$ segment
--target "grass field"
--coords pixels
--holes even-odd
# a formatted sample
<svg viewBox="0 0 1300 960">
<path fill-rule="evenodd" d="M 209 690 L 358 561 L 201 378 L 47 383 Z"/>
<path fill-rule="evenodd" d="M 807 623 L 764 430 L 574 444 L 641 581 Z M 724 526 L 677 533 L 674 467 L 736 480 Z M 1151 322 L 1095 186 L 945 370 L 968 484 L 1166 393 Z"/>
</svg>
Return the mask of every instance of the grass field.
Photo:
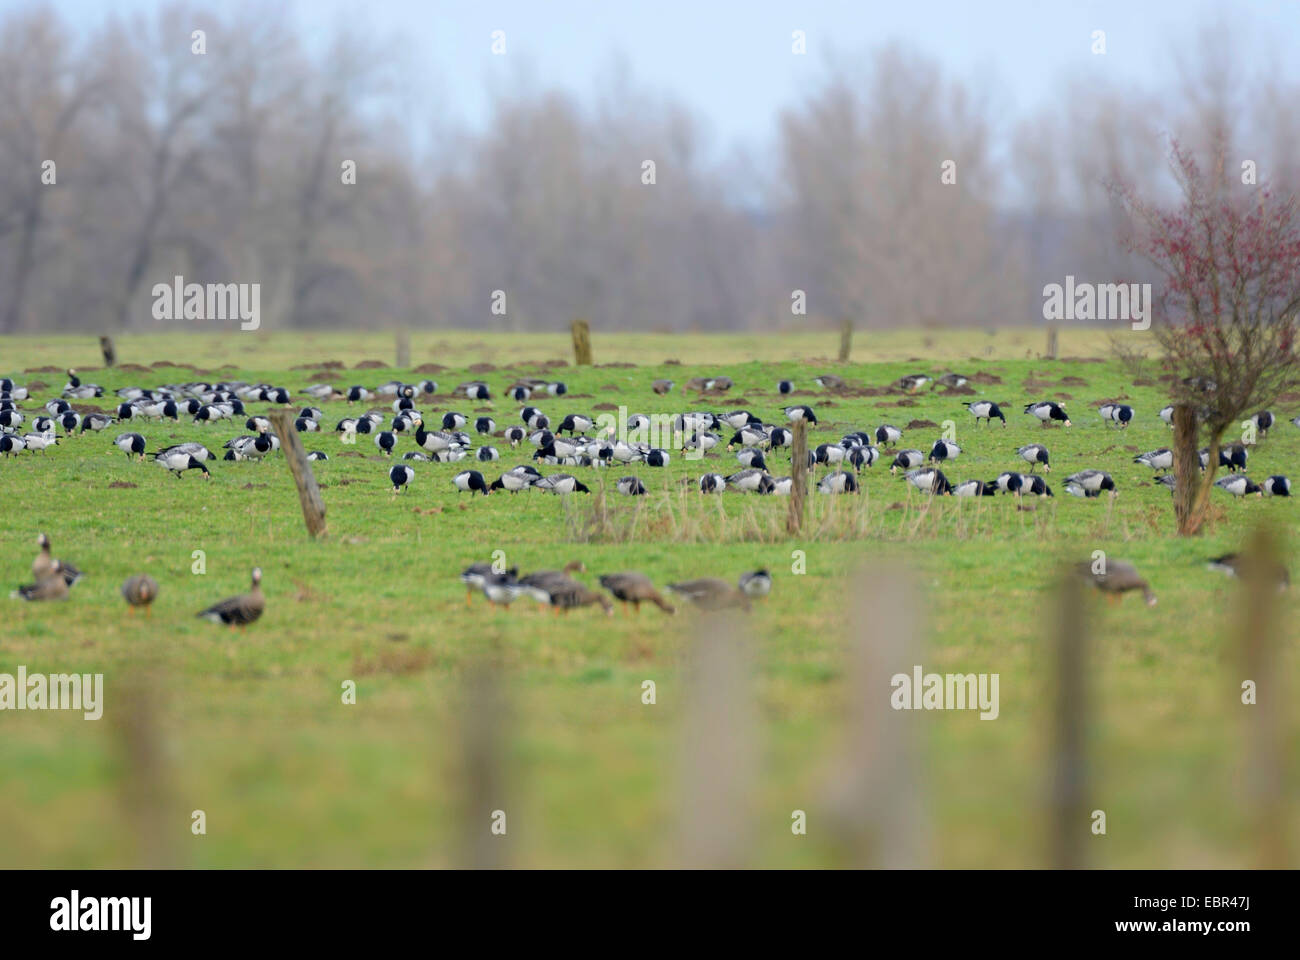
<svg viewBox="0 0 1300 960">
<path fill-rule="evenodd" d="M 793 378 L 822 421 L 809 442 L 835 442 L 847 431 L 913 423 L 900 446 L 927 449 L 950 419 L 964 453 L 944 470 L 954 482 L 1020 468 L 1015 447 L 1036 440 L 1051 448 L 1055 497 L 1020 512 L 1011 497 L 929 503 L 880 463 L 863 474 L 861 497 L 814 497 L 803 537 L 784 536 L 785 498 L 681 491 L 680 479 L 739 468 L 730 454 L 653 469 L 572 470 L 594 487 L 635 471 L 651 490 L 646 498 L 604 497 L 609 521 L 591 532 L 598 496 L 459 496 L 448 479 L 468 464 L 418 463 L 410 492 L 391 497 L 385 458 L 366 440 L 346 448 L 332 432 L 303 437 L 332 458 L 314 465 L 328 511 L 329 537 L 309 540 L 284 458 L 213 465 L 211 483 L 129 461 L 111 445 L 117 426 L 0 463 L 0 535 L 8 584 L 27 583 L 38 530 L 87 575 L 64 604 L 7 603 L 0 625 L 0 672 L 104 672 L 107 702 L 101 722 L 58 713 L 0 713 L 0 821 L 9 824 L 0 866 L 415 867 L 462 864 L 467 830 L 487 830 L 489 810 L 468 807 L 460 742 L 470 714 L 465 680 L 484 658 L 504 666 L 505 781 L 489 803 L 510 815 L 498 856 L 514 866 L 670 866 L 683 861 L 681 759 L 696 734 L 685 727 L 689 656 L 703 621 L 690 611 L 605 617 L 594 607 L 556 619 L 525 599 L 506 612 L 466 602 L 458 571 L 498 550 L 524 570 L 586 562 L 588 583 L 599 573 L 638 568 L 659 582 L 770 567 L 776 586 L 739 627 L 753 655 L 757 768 L 742 817 L 752 823 L 746 863 L 776 867 L 843 865 L 845 838 L 823 816 L 857 703 L 890 693 L 854 685 L 847 650 L 878 618 L 852 618 L 862 562 L 913 569 L 924 592 L 917 659 L 927 670 L 1000 673 L 1001 716 L 989 723 L 968 712 L 914 712 L 930 864 L 957 868 L 1045 863 L 1055 569 L 1098 550 L 1136 563 L 1161 599 L 1154 609 L 1131 597 L 1115 608 L 1089 596 L 1093 637 L 1090 805 L 1107 811 L 1108 834 L 1088 842 L 1089 862 L 1102 867 L 1247 866 L 1252 856 L 1243 782 L 1239 590 L 1203 560 L 1236 547 L 1260 523 L 1295 542 L 1295 505 L 1285 498 L 1232 500 L 1217 490 L 1209 532 L 1190 541 L 1173 538 L 1170 496 L 1132 456 L 1170 443 L 1156 364 L 1136 385 L 1094 332 L 1063 333 L 1061 354 L 1096 362 L 1039 360 L 1041 333 L 860 334 L 852 364 L 833 364 L 837 335 L 596 336 L 596 361 L 636 366 L 541 368 L 568 351 L 567 336 L 413 335 L 412 360 L 448 368 L 431 374 L 355 365 L 393 357 L 389 335 L 119 337 L 120 364 L 192 363 L 99 371 L 94 338 L 0 339 L 0 372 L 33 387 L 28 412 L 59 392 L 69 365 L 111 391 L 199 379 L 263 380 L 298 391 L 327 372 L 338 387 L 431 375 L 441 389 L 424 414 L 490 409 L 501 427 L 517 419 L 516 403 L 472 404 L 445 391 L 478 376 L 498 390 L 522 374 L 564 379 L 570 395 L 536 403 L 553 415 L 621 404 L 642 413 L 741 408 L 780 421 L 777 379 Z M 999 378 L 973 395 L 825 395 L 810 378 L 831 371 L 858 386 L 884 387 L 902 374 L 951 370 Z M 196 610 L 246 587 L 251 566 L 264 568 L 267 614 L 242 634 L 195 619 Z M 1277 404 L 1278 427 L 1253 451 L 1249 475 L 1294 474 L 1300 431 L 1288 423 L 1300 404 Z M 135 423 L 153 448 L 194 438 L 216 450 L 243 425 L 200 425 Z M 163 587 L 150 620 L 129 616 L 117 592 L 125 577 L 149 570 Z M 1111 471 L 1121 492 L 1114 502 L 1065 496 L 1064 475 L 1090 466 Z M 1064 399 L 1075 426 L 1048 430 L 1020 412 L 1027 401 Z M 736 387 L 723 399 L 683 397 L 680 384 L 704 373 L 731 375 Z M 1137 421 L 1122 433 L 1097 418 L 1095 405 L 1119 398 L 1136 406 Z M 1003 402 L 1009 425 L 976 426 L 963 403 L 981 397 Z M 809 810 L 809 836 L 791 836 L 791 810 Z M 325 429 L 359 408 L 326 404 Z M 1283 675 L 1295 677 L 1294 637 L 1286 633 Z M 1287 755 L 1300 746 L 1294 711 L 1286 717 Z M 490 479 L 532 452 L 482 466 Z M 658 703 L 641 704 L 642 681 L 658 683 Z M 191 835 L 190 814 L 205 811 L 207 835 Z M 663 398 L 649 390 L 659 376 L 679 383 Z M 345 680 L 357 682 L 357 704 L 340 702 Z M 792 552 L 802 550 L 807 573 L 792 573 Z M 193 573 L 194 551 L 204 551 L 206 573 Z"/>
</svg>

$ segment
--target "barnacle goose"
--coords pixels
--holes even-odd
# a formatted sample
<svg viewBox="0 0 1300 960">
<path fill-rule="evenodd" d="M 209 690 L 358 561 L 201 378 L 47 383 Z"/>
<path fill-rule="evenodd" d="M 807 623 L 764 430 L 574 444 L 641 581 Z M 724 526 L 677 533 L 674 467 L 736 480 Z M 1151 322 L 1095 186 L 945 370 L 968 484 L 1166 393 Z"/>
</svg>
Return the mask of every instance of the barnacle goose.
<svg viewBox="0 0 1300 960">
<path fill-rule="evenodd" d="M 914 449 L 907 449 L 898 451 L 890 467 L 891 474 L 896 473 L 899 469 L 908 470 L 919 467 L 925 462 L 925 455 L 922 451 Z"/>
<path fill-rule="evenodd" d="M 1241 497 L 1251 494 L 1262 497 L 1263 493 L 1261 487 L 1244 474 L 1236 474 L 1215 480 L 1214 486 L 1224 489 L 1235 497 Z"/>
<path fill-rule="evenodd" d="M 715 473 L 706 473 L 700 477 L 698 486 L 702 493 L 723 493 L 727 484 L 726 478 L 719 474 Z"/>
<path fill-rule="evenodd" d="M 756 449 L 750 448 L 746 448 L 739 451 L 736 455 L 737 460 L 745 467 L 765 471 L 767 467 L 762 452 Z"/>
<path fill-rule="evenodd" d="M 459 492 L 481 493 L 486 496 L 490 493 L 489 488 L 482 474 L 475 470 L 466 470 L 455 475 L 452 479 L 453 484 Z"/>
<path fill-rule="evenodd" d="M 1261 485 L 1261 489 L 1266 495 L 1273 496 L 1290 496 L 1290 483 L 1287 477 L 1280 475 L 1274 475 L 1266 478 Z"/>
<path fill-rule="evenodd" d="M 881 444 L 893 444 L 899 442 L 903 436 L 903 432 L 898 428 L 888 424 L 884 424 L 877 428 L 874 435 L 876 443 Z"/>
<path fill-rule="evenodd" d="M 953 487 L 952 494 L 958 497 L 968 497 L 991 496 L 995 495 L 997 491 L 996 485 L 988 484 L 978 480 L 968 480 Z"/>
<path fill-rule="evenodd" d="M 1046 447 L 1040 444 L 1028 444 L 1017 449 L 1017 455 L 1022 459 L 1031 464 L 1031 473 L 1038 464 L 1042 464 L 1046 472 L 1050 472 L 1049 453 Z"/>
<path fill-rule="evenodd" d="M 646 488 L 639 478 L 633 475 L 620 478 L 617 482 L 616 489 L 620 494 L 629 496 L 646 495 Z"/>
<path fill-rule="evenodd" d="M 1044 401 L 1025 405 L 1024 412 L 1034 416 L 1042 422 L 1043 426 L 1047 426 L 1050 421 L 1054 420 L 1062 422 L 1066 426 L 1072 426 L 1068 416 L 1060 404 L 1053 401 Z"/>
<path fill-rule="evenodd" d="M 923 374 L 913 374 L 902 377 L 896 382 L 896 386 L 900 389 L 909 392 L 914 392 L 918 390 L 926 384 L 931 382 L 931 378 Z"/>
<path fill-rule="evenodd" d="M 750 468 L 735 473 L 725 478 L 725 483 L 732 488 L 747 492 L 755 492 L 759 490 L 763 480 L 767 475 L 764 469 L 758 468 Z"/>
<path fill-rule="evenodd" d="M 658 448 L 650 450 L 646 455 L 645 462 L 649 467 L 666 467 L 670 461 L 670 455 L 666 452 Z"/>
<path fill-rule="evenodd" d="M 58 439 L 52 432 L 42 433 L 33 433 L 24 434 L 23 438 L 29 451 L 43 451 L 49 446 L 58 444 Z"/>
<path fill-rule="evenodd" d="M 816 425 L 818 421 L 812 408 L 806 405 L 795 405 L 784 408 L 784 412 L 787 418 L 792 422 L 803 420 L 811 424 Z"/>
<path fill-rule="evenodd" d="M 542 478 L 540 472 L 528 465 L 519 465 L 504 473 L 491 484 L 491 489 L 502 489 L 515 493 L 528 488 Z"/>
<path fill-rule="evenodd" d="M 906 472 L 905 477 L 912 485 L 923 492 L 940 495 L 949 495 L 952 491 L 951 484 L 941 470 L 927 467 Z"/>
<path fill-rule="evenodd" d="M 589 488 L 570 474 L 555 474 L 536 481 L 533 486 L 538 489 L 550 492 L 559 495 L 568 494 L 576 492 L 585 493 L 590 493 Z"/>
<path fill-rule="evenodd" d="M 401 492 L 402 488 L 412 482 L 414 478 L 414 472 L 411 467 L 403 465 L 394 465 L 388 472 L 389 479 L 393 486 L 393 491 L 394 495 Z"/>
<path fill-rule="evenodd" d="M 770 594 L 772 586 L 772 578 L 767 568 L 763 568 L 743 574 L 739 578 L 738 585 L 742 592 L 751 597 L 765 597 Z"/>
<path fill-rule="evenodd" d="M 1066 477 L 1067 490 L 1070 485 L 1077 486 L 1091 496 L 1095 496 L 1103 490 L 1115 490 L 1115 485 L 1110 473 L 1093 469 L 1086 469 Z"/>
<path fill-rule="evenodd" d="M 975 416 L 977 424 L 980 419 L 986 420 L 986 425 L 991 424 L 991 419 L 995 417 L 1002 421 L 1004 428 L 1006 427 L 1006 418 L 997 403 L 990 401 L 978 401 L 965 404 L 970 413 Z"/>
<path fill-rule="evenodd" d="M 777 387 L 778 393 L 785 395 L 793 392 L 793 383 L 788 380 L 782 380 L 778 382 Z"/>
<path fill-rule="evenodd" d="M 848 452 L 844 447 L 838 444 L 821 444 L 814 450 L 815 463 L 830 465 L 842 463 Z"/>
<path fill-rule="evenodd" d="M 858 470 L 871 467 L 881 455 L 877 447 L 869 445 L 858 445 L 849 449 L 847 459 L 854 468 Z"/>
<path fill-rule="evenodd" d="M 325 452 L 319 451 L 312 451 L 307 454 L 307 460 L 312 461 L 328 461 L 329 457 Z"/>
<path fill-rule="evenodd" d="M 500 456 L 498 449 L 494 446 L 482 446 L 477 452 L 477 458 L 479 462 L 489 462 L 498 460 Z"/>
<path fill-rule="evenodd" d="M 183 472 L 190 469 L 198 469 L 203 473 L 204 479 L 210 479 L 210 472 L 201 460 L 189 453 L 178 449 L 160 452 L 154 456 L 154 461 L 172 473 L 179 480 Z"/>
<path fill-rule="evenodd" d="M 1170 470 L 1173 466 L 1173 452 L 1167 448 L 1161 448 L 1140 455 L 1134 458 L 1134 463 L 1145 465 L 1155 470 Z"/>
<path fill-rule="evenodd" d="M 391 456 L 397 441 L 396 435 L 390 431 L 380 431 L 374 437 L 374 442 L 380 451 L 387 456 Z"/>
<path fill-rule="evenodd" d="M 932 447 L 929 458 L 933 462 L 940 462 L 954 459 L 960 454 L 961 448 L 953 442 L 940 439 L 935 441 Z"/>
<path fill-rule="evenodd" d="M 818 486 L 819 491 L 824 494 L 833 494 L 854 493 L 858 492 L 858 484 L 854 473 L 838 471 L 827 475 L 821 480 Z"/>
</svg>

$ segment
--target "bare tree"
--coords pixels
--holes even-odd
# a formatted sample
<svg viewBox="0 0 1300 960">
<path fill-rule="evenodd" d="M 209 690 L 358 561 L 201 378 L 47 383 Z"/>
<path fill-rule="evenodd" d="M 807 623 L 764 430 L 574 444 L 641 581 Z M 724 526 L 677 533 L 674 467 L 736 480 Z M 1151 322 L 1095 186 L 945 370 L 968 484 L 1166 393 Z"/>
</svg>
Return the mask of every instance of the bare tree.
<svg viewBox="0 0 1300 960">
<path fill-rule="evenodd" d="M 1300 219 L 1294 194 L 1278 194 L 1266 186 L 1245 188 L 1233 182 L 1227 171 L 1227 150 L 1222 140 L 1215 143 L 1208 172 L 1202 168 L 1189 148 L 1174 141 L 1169 161 L 1182 198 L 1173 209 L 1154 204 L 1119 185 L 1114 189 L 1136 223 L 1129 242 L 1155 265 L 1163 280 L 1159 301 L 1161 322 L 1155 330 L 1167 369 L 1174 374 L 1174 402 L 1185 409 L 1186 430 L 1198 420 L 1209 440 L 1208 463 L 1199 486 L 1180 482 L 1175 490 L 1179 534 L 1196 534 L 1204 522 L 1224 434 L 1244 415 L 1270 403 L 1300 381 L 1296 350 L 1297 327 L 1300 323 Z"/>
</svg>

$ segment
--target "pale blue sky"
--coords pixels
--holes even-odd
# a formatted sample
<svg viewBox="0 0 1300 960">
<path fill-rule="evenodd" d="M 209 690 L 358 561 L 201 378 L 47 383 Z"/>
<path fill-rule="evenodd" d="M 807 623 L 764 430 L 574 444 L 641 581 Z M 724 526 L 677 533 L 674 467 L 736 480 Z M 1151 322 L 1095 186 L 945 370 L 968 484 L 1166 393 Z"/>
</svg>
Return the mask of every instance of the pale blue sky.
<svg viewBox="0 0 1300 960">
<path fill-rule="evenodd" d="M 779 109 L 797 103 L 818 79 L 824 55 L 832 51 L 848 54 L 898 39 L 939 61 L 954 76 L 988 82 L 1001 113 L 1017 114 L 1048 102 L 1066 75 L 1098 73 L 1148 88 L 1170 72 L 1174 43 L 1192 41 L 1200 24 L 1226 22 L 1243 34 L 1254 65 L 1267 62 L 1292 78 L 1300 77 L 1300 0 L 1103 0 L 1071 3 L 1054 0 L 974 0 L 970 2 L 876 2 L 872 0 L 655 0 L 464 0 L 301 0 L 289 6 L 304 36 L 323 42 L 340 23 L 395 40 L 402 49 L 412 124 L 425 127 L 436 102 L 451 102 L 453 119 L 477 125 L 487 113 L 490 83 L 522 68 L 542 86 L 558 86 L 582 96 L 590 95 L 621 57 L 639 87 L 673 96 L 690 106 L 712 128 L 715 147 L 732 143 L 761 144 L 772 134 Z M 83 27 L 93 27 L 111 13 L 149 12 L 161 0 L 53 0 L 52 6 Z M 498 28 L 507 32 L 507 57 L 490 54 L 490 33 Z M 1103 59 L 1090 54 L 1090 33 L 1106 30 L 1108 53 Z M 791 32 L 807 31 L 808 54 L 791 55 Z M 0 0 L 3 11 L 25 4 Z"/>
</svg>

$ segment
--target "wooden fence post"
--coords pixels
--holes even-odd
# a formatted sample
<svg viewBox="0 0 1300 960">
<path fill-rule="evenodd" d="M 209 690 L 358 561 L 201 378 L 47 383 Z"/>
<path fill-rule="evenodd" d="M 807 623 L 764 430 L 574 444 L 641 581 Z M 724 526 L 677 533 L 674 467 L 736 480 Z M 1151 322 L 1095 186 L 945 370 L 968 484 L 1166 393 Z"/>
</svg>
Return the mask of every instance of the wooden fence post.
<svg viewBox="0 0 1300 960">
<path fill-rule="evenodd" d="M 791 491 L 786 526 L 787 534 L 792 536 L 797 535 L 802 531 L 807 485 L 807 422 L 801 419 L 794 422 L 792 430 Z"/>
<path fill-rule="evenodd" d="M 1188 535 L 1194 533 L 1194 507 L 1202 481 L 1197 448 L 1197 416 L 1193 407 L 1183 402 L 1175 406 L 1173 414 L 1174 439 L 1173 452 L 1175 483 L 1173 494 L 1174 506 L 1178 535 Z"/>
<path fill-rule="evenodd" d="M 846 362 L 850 359 L 852 345 L 853 331 L 853 319 L 845 317 L 841 322 L 840 341 L 838 356 L 839 361 Z"/>
<path fill-rule="evenodd" d="M 1083 866 L 1083 838 L 1088 835 L 1086 743 L 1087 707 L 1086 671 L 1090 668 L 1087 653 L 1087 632 L 1082 584 L 1072 571 L 1065 570 L 1060 584 L 1058 634 L 1055 645 L 1054 680 L 1054 728 L 1051 765 L 1050 802 L 1051 809 L 1050 866 L 1059 869 L 1074 869 Z"/>
<path fill-rule="evenodd" d="M 592 354 L 589 322 L 583 318 L 575 318 L 572 323 L 571 328 L 575 360 L 575 364 L 580 366 L 592 364 Z"/>
<path fill-rule="evenodd" d="M 406 369 L 411 366 L 410 357 L 410 335 L 408 330 L 401 329 L 395 332 L 396 363 L 395 366 L 400 369 Z"/>
<path fill-rule="evenodd" d="M 1046 357 L 1053 360 L 1058 359 L 1059 349 L 1059 328 L 1055 325 L 1051 325 L 1047 328 L 1046 347 Z"/>
<path fill-rule="evenodd" d="M 1278 638 L 1288 635 L 1278 618 L 1279 570 L 1284 568 L 1277 542 L 1264 527 L 1254 533 L 1246 547 L 1239 572 L 1243 581 L 1245 610 L 1240 638 L 1240 660 L 1243 670 L 1242 679 L 1255 683 L 1255 702 L 1246 706 L 1245 778 L 1246 802 L 1255 840 L 1255 868 L 1276 870 L 1290 867 L 1285 762 L 1286 757 L 1284 711 L 1289 702 L 1284 685 L 1286 673 L 1278 663 Z"/>
<path fill-rule="evenodd" d="M 105 366 L 110 368 L 115 366 L 116 358 L 115 346 L 111 337 L 103 334 L 100 338 L 100 344 Z"/>
<path fill-rule="evenodd" d="M 327 534 L 325 515 L 326 511 L 318 487 L 294 422 L 293 412 L 289 410 L 278 410 L 271 412 L 270 417 L 291 472 L 298 492 L 306 526 L 312 537 L 319 537 Z"/>
</svg>

